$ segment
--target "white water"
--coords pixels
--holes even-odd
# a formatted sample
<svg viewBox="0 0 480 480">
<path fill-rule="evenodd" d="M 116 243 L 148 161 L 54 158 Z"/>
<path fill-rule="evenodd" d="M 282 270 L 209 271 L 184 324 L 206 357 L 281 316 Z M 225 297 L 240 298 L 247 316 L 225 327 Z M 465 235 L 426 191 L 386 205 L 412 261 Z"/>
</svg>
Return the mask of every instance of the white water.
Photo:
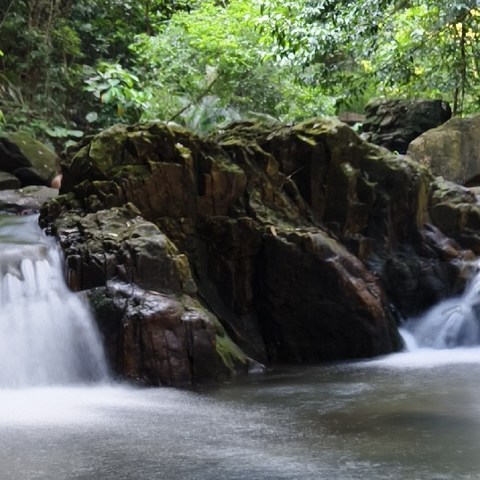
<svg viewBox="0 0 480 480">
<path fill-rule="evenodd" d="M 409 320 L 405 325 L 402 334 L 407 350 L 414 350 L 418 348 L 448 349 L 460 347 L 469 347 L 480 345 L 480 269 L 469 283 L 462 295 L 445 300 L 436 305 L 420 317 Z"/>
<path fill-rule="evenodd" d="M 86 305 L 79 296 L 68 289 L 63 278 L 61 255 L 53 240 L 46 237 L 36 224 L 36 217 L 24 217 L 2 216 L 0 220 L 0 388 L 60 385 L 107 380 L 108 374 L 104 354 L 99 335 Z"/>
</svg>

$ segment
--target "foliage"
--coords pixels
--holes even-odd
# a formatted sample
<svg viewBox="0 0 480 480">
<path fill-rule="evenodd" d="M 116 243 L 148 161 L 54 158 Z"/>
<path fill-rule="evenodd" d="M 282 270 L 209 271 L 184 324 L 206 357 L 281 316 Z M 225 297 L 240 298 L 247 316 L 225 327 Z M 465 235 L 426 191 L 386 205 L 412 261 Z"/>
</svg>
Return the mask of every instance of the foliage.
<svg viewBox="0 0 480 480">
<path fill-rule="evenodd" d="M 476 2 L 432 2 L 428 4 L 418 4 L 399 12 L 392 12 L 382 30 L 378 48 L 373 58 L 380 88 L 388 93 L 411 96 L 415 95 L 444 96 L 452 102 L 454 111 L 458 114 L 463 111 L 471 112 L 478 108 L 480 100 L 480 90 L 478 86 L 479 56 L 478 39 L 480 35 L 480 11 L 475 6 Z"/>
<path fill-rule="evenodd" d="M 43 137 L 56 133 L 52 139 L 58 144 L 62 141 L 75 136 L 78 129 L 89 129 L 91 122 L 85 117 L 95 106 L 89 91 L 84 89 L 84 80 L 92 80 L 95 75 L 105 74 L 105 64 L 118 65 L 120 59 L 127 65 L 131 56 L 128 46 L 137 33 L 153 31 L 156 24 L 166 20 L 178 9 L 190 9 L 194 3 L 183 0 L 149 0 L 133 1 L 117 0 L 73 2 L 69 0 L 29 0 L 21 1 L 1 0 L 0 17 L 0 43 L 3 54 L 0 58 L 0 110 L 6 121 L 4 128 L 12 130 L 21 128 Z M 109 92 L 103 92 L 107 100 L 98 113 L 98 126 L 105 125 L 121 118 L 127 122 L 133 117 L 137 99 L 128 98 L 138 93 L 133 87 L 130 93 L 128 71 L 121 68 L 116 74 L 122 85 L 117 89 L 113 85 Z M 129 113 L 123 116 L 122 108 Z"/>
<path fill-rule="evenodd" d="M 480 11 L 475 0 L 454 2 L 425 0 L 397 1 L 393 0 L 363 0 L 359 1 L 305 0 L 296 1 L 262 0 L 261 7 L 263 15 L 259 18 L 259 27 L 267 40 L 273 38 L 276 44 L 270 54 L 302 68 L 301 79 L 307 83 L 321 84 L 325 91 L 338 98 L 338 107 L 364 96 L 366 92 L 375 92 L 387 95 L 442 97 L 452 102 L 456 113 L 478 109 L 479 95 L 475 80 L 478 76 L 478 43 Z"/>
<path fill-rule="evenodd" d="M 259 13 L 248 0 L 236 0 L 221 8 L 213 1 L 204 1 L 198 9 L 189 13 L 177 12 L 156 36 L 139 35 L 131 48 L 136 57 L 138 70 L 144 69 L 146 89 L 152 101 L 144 117 L 158 117 L 167 119 L 183 106 L 198 97 L 210 82 L 212 75 L 219 77 L 209 92 L 210 101 L 197 106 L 199 110 L 205 109 L 206 103 L 213 109 L 212 98 L 218 113 L 212 113 L 211 118 L 222 117 L 228 107 L 229 114 L 225 117 L 231 117 L 234 110 L 245 117 L 250 111 L 261 112 L 287 119 L 295 119 L 322 113 L 333 113 L 332 103 L 318 87 L 300 85 L 296 80 L 295 67 L 279 65 L 276 60 L 267 58 L 269 48 L 260 42 L 261 35 L 256 26 Z"/>
<path fill-rule="evenodd" d="M 99 62 L 95 70 L 86 69 L 91 75 L 85 79 L 85 90 L 92 93 L 95 98 L 99 101 L 100 113 L 92 111 L 87 114 L 86 119 L 91 123 L 98 121 L 103 123 L 109 120 L 114 120 L 134 122 L 139 119 L 141 109 L 146 106 L 145 100 L 145 96 L 140 88 L 140 80 L 136 75 L 123 68 L 120 64 L 113 64 L 106 62 Z"/>
<path fill-rule="evenodd" d="M 230 123 L 241 119 L 240 113 L 236 110 L 230 107 L 226 107 L 222 106 L 220 98 L 215 96 L 206 96 L 194 104 L 190 105 L 181 115 L 183 122 L 186 126 L 200 135 L 206 135 L 215 127 L 220 128 Z"/>
<path fill-rule="evenodd" d="M 130 57 L 128 48 L 134 35 L 142 33 L 149 35 L 155 32 L 158 26 L 169 19 L 178 9 L 187 11 L 195 6 L 196 1 L 180 0 L 108 0 L 104 1 L 92 0 L 84 0 L 76 3 L 72 6 L 71 15 L 75 20 L 75 24 L 82 41 L 82 49 L 89 65 L 94 65 L 97 61 L 109 59 L 128 64 Z"/>
<path fill-rule="evenodd" d="M 102 128 L 116 122 L 133 122 L 155 118 L 179 121 L 203 133 L 230 120 L 261 114 L 289 121 L 324 114 L 334 114 L 346 109 L 360 111 L 372 96 L 441 97 L 450 101 L 456 114 L 474 112 L 480 103 L 479 61 L 480 10 L 476 0 L 453 1 L 413 0 L 136 0 L 84 0 L 80 2 L 69 0 L 0 0 L 0 129 L 21 129 L 45 138 L 60 146 L 77 138 L 81 133 Z"/>
</svg>

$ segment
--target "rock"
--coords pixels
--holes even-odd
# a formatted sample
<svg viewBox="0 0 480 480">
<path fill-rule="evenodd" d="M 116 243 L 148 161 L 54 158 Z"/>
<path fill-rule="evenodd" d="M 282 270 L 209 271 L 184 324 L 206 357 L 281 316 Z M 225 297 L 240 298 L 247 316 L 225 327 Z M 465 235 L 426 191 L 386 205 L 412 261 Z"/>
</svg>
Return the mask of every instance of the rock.
<svg viewBox="0 0 480 480">
<path fill-rule="evenodd" d="M 365 143 L 352 129 L 337 121 L 332 120 L 306 121 L 294 126 L 276 130 L 260 143 L 261 148 L 278 162 L 278 169 L 283 173 L 282 188 L 288 192 L 291 179 L 316 219 L 345 241 L 363 236 L 373 238 L 391 246 L 403 242 L 413 242 L 418 235 L 418 230 L 426 220 L 431 177 L 426 169 L 404 156 L 392 154 L 379 147 Z M 299 206 L 300 210 L 307 210 L 306 206 Z"/>
<path fill-rule="evenodd" d="M 34 213 L 39 211 L 44 203 L 54 198 L 58 195 L 58 191 L 49 187 L 39 186 L 30 186 L 24 188 L 12 190 L 0 190 L 0 210 L 12 213 L 20 214 L 21 213 Z"/>
<path fill-rule="evenodd" d="M 234 364 L 246 368 L 239 358 L 249 357 L 261 363 L 319 361 L 367 357 L 397 350 L 402 344 L 395 324 L 400 317 L 418 313 L 440 297 L 458 292 L 458 260 L 468 256 L 466 243 L 449 236 L 433 211 L 448 198 L 456 206 L 476 197 L 471 191 L 455 191 L 448 185 L 433 184 L 428 168 L 406 157 L 365 142 L 347 125 L 333 119 L 313 119 L 294 125 L 267 126 L 251 122 L 239 122 L 203 140 L 182 128 L 158 123 L 112 127 L 77 148 L 72 158 L 65 159 L 63 194 L 42 209 L 41 222 L 58 236 L 66 255 L 71 285 L 99 293 L 106 310 L 96 308 L 98 318 L 113 318 L 109 345 L 116 353 L 126 334 L 130 345 L 116 364 L 122 374 L 168 384 L 196 381 L 182 359 L 173 375 L 166 358 L 179 359 L 175 345 L 190 345 L 184 326 L 185 299 L 196 304 L 198 316 L 218 319 L 225 331 L 219 338 L 218 327 L 213 320 L 200 343 L 207 346 L 198 364 L 214 362 L 212 378 L 230 370 L 224 352 L 241 352 Z M 148 342 L 153 344 L 148 362 L 138 358 Z M 125 284 L 133 286 L 131 304 L 125 302 Z M 167 346 L 164 321 L 173 325 Z M 138 325 L 148 325 L 146 338 L 138 334 Z M 190 346 L 181 348 L 183 359 L 191 356 Z M 174 307 L 175 315 L 163 312 L 163 304 Z M 154 370 L 155 358 L 162 358 Z"/>
<path fill-rule="evenodd" d="M 454 240 L 464 249 L 473 251 L 476 255 L 480 254 L 480 205 L 473 190 L 445 180 L 438 176 L 433 184 L 432 196 L 430 204 L 429 212 L 432 223 L 444 234 Z"/>
<path fill-rule="evenodd" d="M 17 189 L 21 187 L 21 184 L 18 178 L 11 174 L 6 172 L 0 171 L 0 190 L 4 190 Z"/>
<path fill-rule="evenodd" d="M 84 215 L 73 212 L 63 215 L 56 225 L 59 242 L 65 254 L 68 284 L 76 290 L 87 290 L 100 328 L 105 338 L 111 364 L 121 376 L 157 385 L 182 385 L 217 380 L 237 371 L 248 371 L 248 358 L 230 339 L 216 317 L 201 306 L 196 297 L 196 288 L 187 260 L 155 225 L 138 216 L 134 207 L 128 206 Z"/>
<path fill-rule="evenodd" d="M 408 148 L 408 155 L 413 159 L 429 167 L 434 175 L 442 176 L 447 180 L 462 184 L 466 184 L 480 174 L 480 116 L 469 118 L 454 118 L 439 127 L 425 133 L 413 141 Z"/>
<path fill-rule="evenodd" d="M 382 354 L 396 350 L 401 345 L 386 309 L 386 299 L 377 280 L 360 261 L 350 254 L 337 242 L 318 230 L 280 231 L 266 238 L 259 273 L 259 308 L 265 341 L 271 358 L 282 361 L 327 361 L 342 358 L 361 358 Z"/>
<path fill-rule="evenodd" d="M 115 126 L 96 136 L 89 145 L 79 151 L 72 162 L 62 165 L 63 177 L 62 192 L 73 190 L 79 198 L 85 199 L 88 210 L 121 205 L 131 201 L 140 210 L 145 218 L 153 221 L 162 217 L 185 218 L 200 215 L 221 215 L 227 213 L 230 207 L 245 190 L 246 180 L 244 172 L 223 155 L 215 145 L 200 144 L 200 140 L 181 128 L 152 122 L 139 128 L 129 128 L 122 125 Z"/>
<path fill-rule="evenodd" d="M 402 154 L 406 153 L 410 142 L 423 133 L 444 123 L 451 118 L 451 110 L 448 104 L 440 100 L 412 100 L 390 99 L 378 99 L 370 102 L 365 108 L 366 117 L 362 127 L 366 140 Z"/>
<path fill-rule="evenodd" d="M 406 317 L 421 312 L 441 296 L 448 296 L 458 291 L 455 281 L 458 269 L 447 262 L 456 263 L 457 257 L 444 261 L 439 251 L 425 246 L 424 224 L 429 221 L 429 209 L 432 177 L 426 168 L 405 156 L 390 153 L 384 149 L 364 142 L 348 127 L 332 119 L 305 121 L 297 125 L 278 127 L 273 131 L 253 135 L 254 126 L 239 125 L 221 135 L 219 139 L 235 158 L 241 158 L 247 139 L 253 139 L 258 146 L 247 145 L 255 154 L 257 161 L 262 161 L 278 179 L 272 179 L 294 202 L 297 208 L 290 213 L 290 223 L 296 222 L 298 228 L 304 227 L 300 219 L 309 219 L 307 224 L 322 224 L 324 233 L 342 243 L 374 272 L 401 316 Z M 415 266 L 396 276 L 396 283 L 390 282 L 391 265 L 401 265 L 405 256 L 404 245 L 408 245 L 408 255 Z M 263 214 L 266 222 L 281 222 L 273 217 L 271 211 Z M 257 216 L 267 203 L 262 199 L 254 208 Z M 425 271 L 420 285 L 415 278 L 419 271 Z M 277 213 L 281 202 L 275 201 Z M 441 278 L 436 278 L 430 271 L 435 271 Z"/>
<path fill-rule="evenodd" d="M 58 169 L 56 165 L 56 155 L 38 142 L 22 134 L 11 134 L 8 136 L 0 136 L 0 169 L 5 172 L 17 178 L 20 186 L 40 185 L 49 186 Z M 10 184 L 9 188 L 14 188 L 18 185 Z M 23 148 L 20 148 L 16 142 L 17 140 Z"/>
<path fill-rule="evenodd" d="M 190 297 L 179 297 L 141 289 L 132 284 L 121 282 L 109 281 L 106 287 L 95 288 L 88 294 L 101 331 L 106 341 L 108 356 L 117 373 L 128 379 L 154 385 L 173 386 L 191 385 L 197 383 L 224 379 L 238 368 L 247 371 L 248 365 L 247 358 L 226 335 L 219 322 L 196 301 Z"/>
<path fill-rule="evenodd" d="M 196 288 L 192 279 L 187 259 L 153 223 L 144 220 L 133 207 L 128 206 L 123 208 L 114 208 L 86 215 L 73 212 L 62 216 L 56 226 L 59 243 L 65 253 L 65 258 L 69 283 L 75 290 L 83 290 L 105 285 L 107 281 L 117 277 L 145 289 L 174 294 L 182 292 L 189 294 L 195 293 Z"/>
<path fill-rule="evenodd" d="M 375 272 L 381 281 L 385 293 L 391 302 L 392 307 L 398 312 L 403 319 L 410 318 L 422 313 L 442 299 L 459 293 L 465 285 L 465 279 L 459 280 L 463 251 L 454 247 L 447 251 L 449 255 L 445 256 L 442 246 L 435 242 L 436 239 L 429 239 L 429 243 L 435 244 L 433 248 L 426 245 L 421 249 L 417 246 L 405 245 L 395 251 L 394 254 L 383 251 L 375 252 L 368 260 L 371 270 Z M 444 236 L 439 232 L 440 238 Z M 452 241 L 451 246 L 456 244 Z"/>
<path fill-rule="evenodd" d="M 4 135 L 4 136 L 13 143 L 17 145 L 22 153 L 30 162 L 34 169 L 36 169 L 40 175 L 47 179 L 51 177 L 59 168 L 59 159 L 55 152 L 42 143 L 34 139 L 24 132 L 11 132 Z"/>
</svg>

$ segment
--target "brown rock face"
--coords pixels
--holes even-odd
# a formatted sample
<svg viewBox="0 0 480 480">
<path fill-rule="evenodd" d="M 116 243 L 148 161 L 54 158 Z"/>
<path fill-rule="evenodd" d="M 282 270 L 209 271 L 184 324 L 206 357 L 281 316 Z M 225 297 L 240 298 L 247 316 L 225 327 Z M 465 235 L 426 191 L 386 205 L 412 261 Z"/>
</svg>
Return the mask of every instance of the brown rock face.
<svg viewBox="0 0 480 480">
<path fill-rule="evenodd" d="M 153 291 L 146 291 L 130 284 L 117 282 L 108 282 L 106 287 L 102 287 L 91 290 L 89 297 L 97 317 L 101 331 L 106 341 L 108 356 L 117 373 L 123 377 L 156 385 L 178 386 L 226 378 L 230 372 L 227 365 L 223 363 L 221 345 L 226 339 L 222 328 L 218 322 L 194 300 L 185 296 L 178 298 Z M 232 367 L 235 362 L 246 364 L 246 359 L 240 352 L 240 356 L 231 356 Z"/>
<path fill-rule="evenodd" d="M 447 180 L 463 184 L 467 183 L 480 175 L 480 115 L 472 118 L 454 118 L 439 127 L 426 132 L 411 143 L 408 149 L 408 154 L 415 160 L 429 167 L 434 175 L 442 176 Z"/>
<path fill-rule="evenodd" d="M 441 177 L 437 177 L 433 185 L 432 197 L 430 205 L 430 215 L 432 223 L 437 227 L 446 235 L 457 242 L 463 248 L 473 251 L 476 255 L 480 255 L 480 206 L 474 189 L 465 187 L 445 180 Z"/>
<path fill-rule="evenodd" d="M 196 287 L 190 272 L 188 261 L 156 226 L 140 217 L 130 204 L 127 208 L 115 208 L 82 215 L 70 213 L 57 221 L 59 243 L 65 252 L 68 282 L 77 290 L 88 289 L 92 307 L 105 340 L 108 356 L 115 371 L 124 377 L 158 385 L 183 385 L 224 378 L 235 371 L 247 370 L 247 358 L 229 339 L 217 318 L 196 300 Z"/>
<path fill-rule="evenodd" d="M 297 231 L 268 237 L 265 242 L 264 253 L 259 271 L 259 307 L 266 344 L 271 356 L 280 360 L 312 361 L 366 357 L 395 350 L 397 345 L 394 326 L 385 310 L 385 299 L 377 281 L 357 258 L 350 254 L 337 242 L 318 231 Z"/>
<path fill-rule="evenodd" d="M 72 286 L 91 290 L 92 302 L 118 372 L 129 377 L 142 378 L 156 384 L 181 384 L 220 377 L 227 372 L 248 368 L 247 356 L 261 362 L 280 361 L 318 361 L 366 357 L 394 351 L 401 346 L 390 303 L 393 297 L 405 314 L 420 308 L 413 293 L 451 289 L 448 272 L 432 267 L 461 254 L 456 249 L 441 246 L 441 236 L 430 235 L 431 248 L 426 248 L 423 225 L 428 216 L 431 176 L 415 162 L 362 141 L 349 127 L 337 121 L 315 119 L 295 126 L 277 126 L 274 130 L 251 123 L 236 124 L 204 141 L 183 129 L 158 123 L 128 127 L 119 125 L 97 136 L 65 164 L 63 194 L 44 208 L 41 221 L 57 234 L 65 252 Z M 429 273 L 415 291 L 405 288 L 419 271 L 440 273 L 444 286 L 432 285 L 435 276 Z M 408 244 L 408 255 L 414 258 L 407 275 L 401 265 Z M 410 292 L 402 304 L 394 292 Z"/>
</svg>

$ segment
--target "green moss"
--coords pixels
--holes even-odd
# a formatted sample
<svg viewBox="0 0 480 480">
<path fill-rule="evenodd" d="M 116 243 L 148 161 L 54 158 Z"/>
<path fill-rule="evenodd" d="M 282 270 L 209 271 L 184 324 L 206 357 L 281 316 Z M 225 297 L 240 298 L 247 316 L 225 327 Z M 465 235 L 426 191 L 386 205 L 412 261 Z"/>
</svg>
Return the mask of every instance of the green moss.
<svg viewBox="0 0 480 480">
<path fill-rule="evenodd" d="M 216 350 L 221 359 L 224 364 L 229 370 L 234 371 L 236 367 L 239 363 L 245 365 L 247 361 L 247 357 L 243 351 L 226 335 L 220 335 L 216 334 Z"/>
<path fill-rule="evenodd" d="M 58 158 L 55 152 L 40 142 L 32 138 L 27 134 L 23 132 L 13 132 L 5 135 L 6 138 L 17 145 L 23 154 L 39 172 L 43 177 L 48 178 L 58 170 Z"/>
</svg>

